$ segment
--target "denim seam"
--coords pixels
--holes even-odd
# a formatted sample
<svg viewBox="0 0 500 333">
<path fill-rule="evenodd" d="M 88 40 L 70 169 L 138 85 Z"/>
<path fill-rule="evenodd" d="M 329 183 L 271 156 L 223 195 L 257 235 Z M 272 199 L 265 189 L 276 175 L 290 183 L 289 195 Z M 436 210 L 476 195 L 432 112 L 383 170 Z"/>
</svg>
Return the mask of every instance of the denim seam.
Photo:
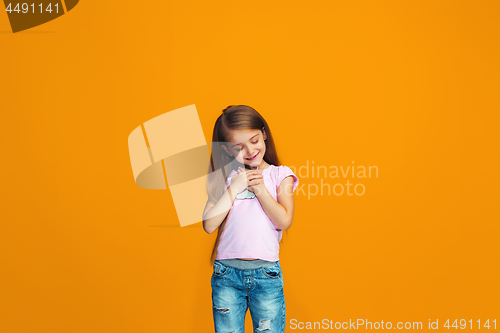
<svg viewBox="0 0 500 333">
<path fill-rule="evenodd" d="M 285 302 L 284 298 L 283 296 L 283 300 L 282 311 L 283 311 L 282 322 L 281 332 L 284 332 L 285 330 L 285 323 L 286 325 L 285 320 L 286 313 Z"/>
<path fill-rule="evenodd" d="M 232 267 L 227 266 L 223 266 L 226 267 L 226 271 L 224 273 L 220 274 L 221 273 L 216 273 L 216 271 L 214 268 L 214 272 L 213 272 L 215 276 L 220 277 L 221 277 L 227 274 L 231 268 Z M 217 264 L 220 266 L 221 266 L 221 264 Z"/>
<path fill-rule="evenodd" d="M 262 271 L 265 276 L 271 279 L 277 279 L 281 278 L 281 272 L 276 276 L 270 276 L 270 275 L 266 273 L 264 268 L 261 268 Z"/>
</svg>

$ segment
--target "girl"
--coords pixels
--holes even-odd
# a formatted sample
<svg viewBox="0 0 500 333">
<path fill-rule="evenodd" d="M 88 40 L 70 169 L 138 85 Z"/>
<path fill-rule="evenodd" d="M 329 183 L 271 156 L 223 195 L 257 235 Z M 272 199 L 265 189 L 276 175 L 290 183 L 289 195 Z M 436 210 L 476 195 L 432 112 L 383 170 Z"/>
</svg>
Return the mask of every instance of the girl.
<svg viewBox="0 0 500 333">
<path fill-rule="evenodd" d="M 299 181 L 290 168 L 280 165 L 271 132 L 267 123 L 261 115 L 251 107 L 243 105 L 228 106 L 217 119 L 213 130 L 212 149 L 207 187 L 208 199 L 203 215 L 203 228 L 209 235 L 218 230 L 211 258 L 213 272 L 211 280 L 214 324 L 216 333 L 245 333 L 245 317 L 249 307 L 255 332 L 282 333 L 285 329 L 285 304 L 282 273 L 279 258 L 279 245 L 283 230 L 287 230 L 292 224 L 294 209 L 293 193 Z"/>
</svg>

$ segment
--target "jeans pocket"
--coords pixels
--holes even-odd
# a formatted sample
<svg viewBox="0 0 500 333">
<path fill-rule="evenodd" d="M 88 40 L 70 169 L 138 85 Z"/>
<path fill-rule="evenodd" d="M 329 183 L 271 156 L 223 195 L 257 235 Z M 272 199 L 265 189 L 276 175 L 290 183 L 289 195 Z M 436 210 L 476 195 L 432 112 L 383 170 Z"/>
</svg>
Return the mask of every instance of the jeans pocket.
<svg viewBox="0 0 500 333">
<path fill-rule="evenodd" d="M 281 278 L 282 273 L 281 272 L 281 268 L 278 264 L 273 266 L 267 267 L 261 267 L 261 269 L 264 275 L 269 278 L 273 279 L 277 279 Z"/>
<path fill-rule="evenodd" d="M 230 271 L 230 267 L 226 266 L 219 262 L 214 262 L 213 269 L 213 274 L 214 276 L 221 277 L 225 275 Z"/>
</svg>

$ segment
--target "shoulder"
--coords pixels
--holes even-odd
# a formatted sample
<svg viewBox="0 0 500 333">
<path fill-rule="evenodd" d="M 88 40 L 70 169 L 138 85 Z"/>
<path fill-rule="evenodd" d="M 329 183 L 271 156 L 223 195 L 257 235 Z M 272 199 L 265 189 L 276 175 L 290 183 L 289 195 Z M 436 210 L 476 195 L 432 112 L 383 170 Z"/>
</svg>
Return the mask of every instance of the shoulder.
<svg viewBox="0 0 500 333">
<path fill-rule="evenodd" d="M 298 178 L 295 174 L 293 170 L 289 166 L 281 165 L 275 167 L 273 177 L 277 186 L 279 186 L 284 179 L 288 177 L 291 177 L 293 181 L 293 189 L 294 191 L 299 182 Z"/>
<path fill-rule="evenodd" d="M 226 182 L 226 188 L 230 185 L 232 181 L 232 177 L 236 175 L 237 173 L 237 171 L 236 170 L 232 170 L 228 176 L 227 175 Z"/>
<path fill-rule="evenodd" d="M 278 175 L 282 175 L 289 174 L 287 175 L 293 174 L 293 175 L 295 174 L 293 170 L 289 167 L 284 165 L 276 166 L 273 165 L 273 172 Z"/>
</svg>

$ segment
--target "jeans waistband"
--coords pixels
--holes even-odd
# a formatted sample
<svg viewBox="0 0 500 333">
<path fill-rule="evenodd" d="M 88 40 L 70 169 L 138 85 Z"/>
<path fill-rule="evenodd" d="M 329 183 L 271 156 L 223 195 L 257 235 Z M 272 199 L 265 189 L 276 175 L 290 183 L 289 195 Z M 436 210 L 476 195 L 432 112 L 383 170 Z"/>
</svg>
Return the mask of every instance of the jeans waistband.
<svg viewBox="0 0 500 333">
<path fill-rule="evenodd" d="M 250 260 L 230 259 L 219 259 L 221 260 L 217 260 L 214 262 L 219 262 L 227 266 L 243 270 L 244 269 L 257 269 L 263 267 L 270 267 L 275 265 L 280 261 L 277 261 L 273 262 L 260 259 L 254 260 Z"/>
</svg>

